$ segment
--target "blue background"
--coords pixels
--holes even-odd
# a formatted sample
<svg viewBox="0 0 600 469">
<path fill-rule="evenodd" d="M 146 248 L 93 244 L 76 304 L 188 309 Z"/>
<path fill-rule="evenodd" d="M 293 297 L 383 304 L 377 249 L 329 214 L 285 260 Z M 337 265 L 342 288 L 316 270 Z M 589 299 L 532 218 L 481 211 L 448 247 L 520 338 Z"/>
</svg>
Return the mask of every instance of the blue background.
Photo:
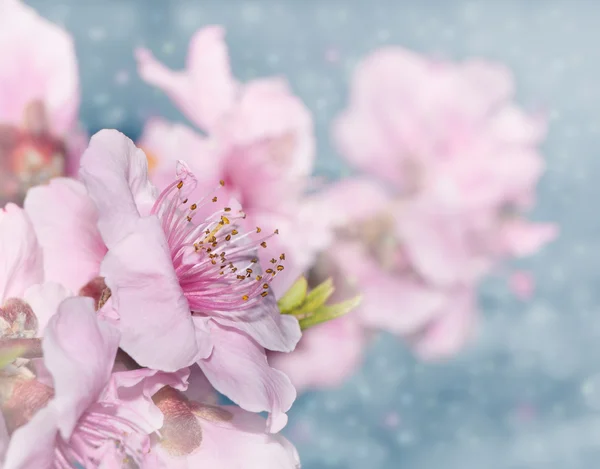
<svg viewBox="0 0 600 469">
<path fill-rule="evenodd" d="M 539 204 L 532 218 L 559 222 L 563 231 L 559 240 L 522 265 L 534 270 L 538 283 L 536 297 L 526 304 L 513 298 L 502 282 L 490 280 L 481 290 L 482 325 L 478 341 L 456 359 L 442 364 L 418 364 L 398 341 L 384 336 L 374 341 L 363 369 L 340 390 L 308 394 L 297 400 L 287 432 L 299 448 L 305 469 L 394 469 L 398 468 L 491 469 L 562 469 L 597 468 L 600 451 L 600 330 L 598 277 L 600 254 L 600 218 L 596 204 L 600 193 L 600 91 L 599 2 L 592 0 L 500 1 L 428 0 L 424 1 L 210 0 L 201 1 L 103 0 L 29 0 L 44 16 L 66 27 L 75 36 L 83 87 L 82 120 L 91 132 L 104 127 L 117 127 L 136 138 L 147 115 L 160 114 L 175 121 L 182 119 L 166 97 L 138 80 L 132 53 L 134 46 L 145 45 L 170 66 L 182 67 L 190 35 L 203 24 L 224 24 L 235 74 L 241 79 L 283 73 L 314 114 L 319 147 L 317 173 L 335 176 L 344 168 L 328 142 L 328 123 L 345 104 L 349 74 L 358 59 L 382 44 L 397 44 L 422 52 L 455 59 L 477 56 L 504 62 L 515 71 L 519 102 L 532 109 L 545 109 L 550 115 L 550 132 L 544 147 L 548 171 L 539 186 Z M 535 409 L 535 416 L 527 421 L 516 419 L 516 409 L 525 405 Z M 330 64 L 324 57 L 330 47 L 339 49 L 341 60 Z"/>
</svg>

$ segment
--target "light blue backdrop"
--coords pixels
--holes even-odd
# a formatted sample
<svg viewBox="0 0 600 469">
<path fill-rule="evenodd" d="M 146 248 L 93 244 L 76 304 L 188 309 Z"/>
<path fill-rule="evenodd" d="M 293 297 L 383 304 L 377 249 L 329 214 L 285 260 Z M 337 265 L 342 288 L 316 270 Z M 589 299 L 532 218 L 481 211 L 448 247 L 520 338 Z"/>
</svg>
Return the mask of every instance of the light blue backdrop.
<svg viewBox="0 0 600 469">
<path fill-rule="evenodd" d="M 314 113 L 319 141 L 318 173 L 334 176 L 342 166 L 328 142 L 328 122 L 345 105 L 348 73 L 359 58 L 381 44 L 395 44 L 456 59 L 477 56 L 504 61 L 516 74 L 520 103 L 550 111 L 550 133 L 544 148 L 549 170 L 539 186 L 540 202 L 534 218 L 557 221 L 562 227 L 561 239 L 524 265 L 535 270 L 539 286 L 534 302 L 522 303 L 512 298 L 501 283 L 489 281 L 480 295 L 484 317 L 480 339 L 475 346 L 454 361 L 441 365 L 417 365 L 399 342 L 384 336 L 373 345 L 363 370 L 340 390 L 310 394 L 297 401 L 288 431 L 296 441 L 306 469 L 439 469 L 596 469 L 600 455 L 600 321 L 598 314 L 600 257 L 600 215 L 597 202 L 600 195 L 600 33 L 598 27 L 600 3 L 593 0 L 384 1 L 270 0 L 241 1 L 227 0 L 183 1 L 149 0 L 29 0 L 43 15 L 66 26 L 76 39 L 83 84 L 83 120 L 92 132 L 103 127 L 117 127 L 136 138 L 146 115 L 159 113 L 175 120 L 180 116 L 165 97 L 142 83 L 135 74 L 132 47 L 144 44 L 171 66 L 182 66 L 190 35 L 200 26 L 217 22 L 227 27 L 234 72 L 243 79 L 273 74 L 284 74 Z M 324 60 L 327 48 L 339 48 L 342 60 L 335 65 Z M 533 417 L 525 422 L 514 417 L 517 408 L 533 408 Z"/>
</svg>

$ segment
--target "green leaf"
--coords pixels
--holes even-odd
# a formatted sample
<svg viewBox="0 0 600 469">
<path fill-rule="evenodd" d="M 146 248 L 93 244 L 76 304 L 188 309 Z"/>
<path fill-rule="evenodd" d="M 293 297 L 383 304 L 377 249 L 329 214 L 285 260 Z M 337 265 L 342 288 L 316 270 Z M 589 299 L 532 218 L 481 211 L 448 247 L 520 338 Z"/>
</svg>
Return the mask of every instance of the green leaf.
<svg viewBox="0 0 600 469">
<path fill-rule="evenodd" d="M 343 316 L 355 308 L 360 304 L 362 298 L 360 295 L 351 299 L 332 305 L 322 305 L 315 309 L 313 313 L 307 317 L 299 320 L 300 326 L 302 330 L 306 329 L 330 320 Z"/>
<path fill-rule="evenodd" d="M 300 277 L 280 299 L 279 298 L 278 304 L 281 314 L 288 314 L 292 312 L 302 304 L 306 297 L 308 286 L 307 281 L 305 277 Z"/>
<path fill-rule="evenodd" d="M 26 347 L 22 346 L 15 346 L 13 347 L 7 347 L 1 350 L 0 351 L 0 369 L 3 369 L 12 363 L 16 359 L 26 352 Z"/>
</svg>

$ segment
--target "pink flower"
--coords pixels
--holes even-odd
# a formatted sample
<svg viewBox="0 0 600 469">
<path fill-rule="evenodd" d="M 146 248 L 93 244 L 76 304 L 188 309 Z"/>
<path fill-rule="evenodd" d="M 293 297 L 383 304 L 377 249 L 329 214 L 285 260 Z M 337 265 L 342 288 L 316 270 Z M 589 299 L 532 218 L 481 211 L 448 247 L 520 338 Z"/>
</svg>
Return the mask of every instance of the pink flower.
<svg viewBox="0 0 600 469">
<path fill-rule="evenodd" d="M 232 77 L 223 28 L 211 26 L 198 31 L 191 40 L 186 69 L 182 71 L 171 71 L 158 62 L 146 49 L 137 52 L 140 74 L 147 82 L 164 90 L 187 117 L 209 137 L 201 137 L 185 126 L 168 124 L 155 118 L 148 123 L 140 142 L 154 164 L 152 178 L 161 189 L 170 178 L 172 162 L 181 158 L 182 150 L 188 157 L 185 161 L 199 178 L 198 195 L 206 192 L 221 180 L 225 180 L 225 191 L 241 203 L 248 217 L 239 224 L 249 230 L 259 226 L 268 231 L 278 228 L 282 235 L 272 242 L 261 259 L 263 268 L 268 268 L 268 261 L 284 250 L 288 264 L 296 275 L 279 276 L 272 286 L 279 296 L 313 262 L 315 255 L 329 240 L 315 213 L 315 205 L 303 197 L 314 162 L 315 147 L 311 115 L 300 100 L 292 94 L 287 83 L 279 78 L 260 79 L 241 84 Z"/>
<path fill-rule="evenodd" d="M 119 332 L 111 326 L 98 320 L 91 300 L 86 298 L 72 298 L 64 301 L 50 321 L 43 343 L 44 363 L 52 378 L 52 388 L 33 380 L 25 382 L 24 388 L 30 391 L 28 400 L 20 393 L 14 393 L 4 407 L 16 411 L 7 415 L 19 415 L 18 410 L 27 409 L 33 397 L 39 402 L 30 420 L 10 427 L 12 433 L 3 468 L 58 467 L 70 468 L 77 464 L 86 467 L 98 467 L 107 452 L 116 453 L 121 462 L 127 460 L 139 465 L 144 460 L 151 444 L 150 435 L 162 427 L 164 415 L 152 404 L 151 397 L 166 384 L 185 390 L 186 372 L 171 375 L 150 370 L 141 370 L 111 374 L 119 340 Z"/>
<path fill-rule="evenodd" d="M 4 338 L 29 338 L 41 335 L 48 321 L 61 301 L 68 296 L 68 292 L 62 285 L 52 282 L 44 283 L 42 252 L 35 235 L 32 225 L 25 212 L 14 204 L 8 204 L 5 208 L 0 210 L 0 280 L 0 336 Z"/>
<path fill-rule="evenodd" d="M 108 250 L 99 271 L 112 293 L 110 304 L 118 313 L 122 348 L 141 365 L 168 371 L 175 371 L 196 362 L 217 390 L 247 410 L 254 412 L 271 411 L 270 429 L 276 431 L 285 425 L 287 411 L 295 398 L 295 392 L 286 375 L 268 366 L 265 350 L 292 351 L 301 335 L 296 318 L 281 316 L 268 283 L 284 268 L 278 259 L 262 274 L 256 263 L 256 249 L 266 245 L 273 234 L 267 234 L 258 243 L 248 242 L 248 234 L 241 234 L 232 222 L 242 217 L 241 212 L 230 207 L 217 210 L 206 219 L 199 219 L 195 211 L 218 200 L 218 195 L 194 202 L 189 196 L 195 190 L 196 178 L 182 162 L 177 165 L 177 178 L 159 194 L 147 180 L 147 158 L 127 137 L 115 131 L 106 130 L 95 135 L 83 157 L 80 175 L 98 210 L 98 227 Z"/>
<path fill-rule="evenodd" d="M 0 173 L 4 187 L 2 199 L 20 201 L 27 188 L 56 176 L 75 171 L 85 137 L 77 128 L 77 116 L 79 104 L 79 83 L 76 57 L 72 39 L 64 30 L 40 17 L 34 10 L 17 0 L 5 0 L 0 6 L 0 56 L 2 60 L 0 75 L 0 158 L 2 165 Z"/>
<path fill-rule="evenodd" d="M 456 353 L 471 335 L 476 321 L 475 292 L 479 281 L 502 261 L 516 256 L 531 255 L 557 235 L 555 225 L 530 223 L 522 213 L 534 203 L 535 185 L 543 170 L 543 162 L 536 148 L 544 136 L 545 124 L 541 119 L 529 116 L 512 103 L 513 85 L 509 71 L 500 65 L 477 61 L 458 64 L 430 60 L 396 47 L 388 47 L 373 53 L 360 64 L 352 81 L 350 104 L 334 124 L 333 135 L 337 146 L 350 163 L 372 177 L 340 182 L 323 195 L 322 207 L 338 227 L 339 241 L 330 250 L 329 257 L 364 296 L 358 316 L 365 327 L 387 329 L 408 339 L 418 353 L 425 358 L 436 358 Z"/>
</svg>

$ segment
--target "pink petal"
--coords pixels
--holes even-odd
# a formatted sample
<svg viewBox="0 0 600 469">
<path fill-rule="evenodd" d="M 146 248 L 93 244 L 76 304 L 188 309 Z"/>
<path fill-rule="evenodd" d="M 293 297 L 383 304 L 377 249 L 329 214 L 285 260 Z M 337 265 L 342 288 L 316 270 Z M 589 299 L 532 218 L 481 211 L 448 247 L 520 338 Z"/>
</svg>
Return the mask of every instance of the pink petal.
<svg viewBox="0 0 600 469">
<path fill-rule="evenodd" d="M 13 434 L 11 438 L 3 465 L 3 469 L 19 469 L 42 468 L 49 468 L 54 460 L 55 456 L 55 443 L 58 431 L 57 425 L 58 413 L 54 406 L 49 405 L 36 413 L 30 422 L 16 430 Z"/>
<path fill-rule="evenodd" d="M 35 100 L 42 100 L 46 106 L 53 131 L 57 134 L 64 134 L 75 125 L 79 104 L 79 88 L 77 62 L 72 38 L 62 29 L 38 15 L 33 9 L 19 1 L 5 1 L 0 4 L 0 53 L 3 65 L 0 71 L 0 123 L 21 124 L 22 114 L 27 104 Z"/>
<path fill-rule="evenodd" d="M 148 433 L 152 433 L 160 429 L 163 424 L 163 415 L 152 401 L 152 396 L 165 386 L 170 386 L 179 390 L 185 390 L 187 386 L 187 381 L 189 374 L 189 369 L 182 369 L 175 373 L 167 373 L 145 368 L 143 369 L 112 373 L 112 386 L 114 390 L 114 399 L 118 400 L 119 404 L 126 408 L 127 415 L 139 416 L 136 423 Z"/>
<path fill-rule="evenodd" d="M 167 455 L 160 448 L 156 449 L 168 464 L 168 468 L 181 469 L 191 467 L 207 467 L 218 469 L 300 469 L 300 463 L 298 453 L 292 444 L 281 435 L 264 434 L 265 420 L 256 414 L 251 414 L 233 406 L 226 406 L 221 408 L 233 416 L 233 420 L 223 421 L 211 421 L 199 418 L 203 438 L 200 448 L 194 453 L 186 457 L 175 457 Z"/>
<path fill-rule="evenodd" d="M 284 179 L 305 178 L 312 173 L 315 157 L 314 125 L 311 114 L 302 101 L 292 93 L 286 81 L 280 78 L 267 78 L 252 81 L 243 86 L 239 101 L 230 115 L 215 132 L 221 137 L 235 146 L 240 147 L 254 145 L 269 140 L 271 144 L 266 146 L 256 156 L 271 167 L 277 169 Z M 262 173 L 267 172 L 269 168 L 263 168 Z"/>
<path fill-rule="evenodd" d="M 439 317 L 421 333 L 412 340 L 416 354 L 426 360 L 436 360 L 446 358 L 455 354 L 462 348 L 471 336 L 476 322 L 475 293 L 469 289 L 452 294 Z"/>
<path fill-rule="evenodd" d="M 34 285 L 26 290 L 24 294 L 24 299 L 31 307 L 37 317 L 38 325 L 38 337 L 42 337 L 46 327 L 51 318 L 57 313 L 58 308 L 62 301 L 73 295 L 65 287 L 60 284 L 51 282 L 45 282 L 47 283 Z"/>
<path fill-rule="evenodd" d="M 187 398 L 194 401 L 210 404 L 216 404 L 218 401 L 218 396 L 212 385 L 198 366 L 192 366 L 188 382 L 188 388 L 184 393 Z"/>
<path fill-rule="evenodd" d="M 200 181 L 200 187 L 190 198 L 196 200 L 218 185 L 222 171 L 222 164 L 221 157 L 223 152 L 219 151 L 217 143 L 202 136 L 187 126 L 176 123 L 171 123 L 159 118 L 154 118 L 147 122 L 138 143 L 152 162 L 150 173 L 152 182 L 161 190 L 173 181 L 176 164 L 178 160 L 184 159 L 193 173 Z"/>
<path fill-rule="evenodd" d="M 298 393 L 308 390 L 336 387 L 343 383 L 359 366 L 362 360 L 366 337 L 364 332 L 352 314 L 320 325 L 305 331 L 299 344 L 292 353 L 273 353 L 268 355 L 271 366 L 285 373 L 291 380 Z"/>
<path fill-rule="evenodd" d="M 0 300 L 5 300 L 12 297 L 21 297 L 26 289 L 30 286 L 42 282 L 43 276 L 42 251 L 37 241 L 33 227 L 24 210 L 13 204 L 8 204 L 0 213 Z"/>
<path fill-rule="evenodd" d="M 57 410 L 59 418 L 57 424 L 63 438 L 68 439 L 81 415 L 99 396 L 109 379 L 119 343 L 119 335 L 116 329 L 97 319 L 92 299 L 81 297 L 67 299 L 59 306 L 58 313 L 51 318 L 46 329 L 42 345 L 45 359 L 45 365 L 53 377 L 55 394 L 52 404 Z"/>
<path fill-rule="evenodd" d="M 98 208 L 98 227 L 104 241 L 109 248 L 133 230 L 138 218 L 149 213 L 157 196 L 157 190 L 148 180 L 146 155 L 127 137 L 116 130 L 102 130 L 92 137 L 88 148 L 82 157 L 80 175 L 88 191 L 89 195 Z"/>
<path fill-rule="evenodd" d="M 175 72 L 170 70 L 156 60 L 149 50 L 142 49 L 136 50 L 136 55 L 140 76 L 150 84 L 162 89 L 174 102 L 179 108 L 183 114 L 199 127 L 206 131 L 210 131 L 216 123 L 232 106 L 236 97 L 237 85 L 231 74 L 227 48 L 224 40 L 225 30 L 218 26 L 209 26 L 198 31 L 191 40 L 188 52 L 186 70 Z"/>
<path fill-rule="evenodd" d="M 344 225 L 355 224 L 373 217 L 388 207 L 392 201 L 390 196 L 386 191 L 383 184 L 371 179 L 356 177 L 342 179 L 331 183 L 328 187 L 315 196 L 317 200 L 320 213 L 335 225 Z"/>
<path fill-rule="evenodd" d="M 209 341 L 198 342 L 196 338 L 196 330 L 188 304 L 176 276 L 171 259 L 168 245 L 158 219 L 152 216 L 140 219 L 129 235 L 110 249 L 102 264 L 101 273 L 112 293 L 111 299 L 120 316 L 121 346 L 140 365 L 165 371 L 176 371 L 194 363 L 198 355 L 205 357 L 209 355 L 211 345 Z"/>
<path fill-rule="evenodd" d="M 411 260 L 416 270 L 429 281 L 439 285 L 447 285 L 470 277 L 471 273 L 470 263 L 472 256 L 467 239 L 467 226 L 460 218 L 450 215 L 441 214 L 432 206 L 427 207 L 416 205 L 396 214 L 396 228 L 401 240 L 405 246 L 406 254 Z"/>
<path fill-rule="evenodd" d="M 359 246 L 355 244 L 338 242 L 335 250 L 331 251 L 341 271 L 362 295 L 362 300 L 356 313 L 358 319 L 365 327 L 384 330 L 401 335 L 410 334 L 424 326 L 439 314 L 438 310 L 442 307 L 445 301 L 445 295 L 439 291 L 417 282 L 406 275 L 396 275 L 384 270 Z"/>
<path fill-rule="evenodd" d="M 214 343 L 214 348 L 211 357 L 197 361 L 200 367 L 217 391 L 225 395 L 241 407 L 252 412 L 261 412 L 266 411 L 270 413 L 268 427 L 270 432 L 277 432 L 285 426 L 287 419 L 286 413 L 290 408 L 297 395 L 288 377 L 268 365 L 264 349 L 246 335 L 235 330 L 213 324 L 211 328 L 211 337 Z"/>
<path fill-rule="evenodd" d="M 257 307 L 245 313 L 243 318 L 227 318 L 215 316 L 212 319 L 219 324 L 227 328 L 236 329 L 245 333 L 266 349 L 275 351 L 288 352 L 293 351 L 302 334 L 297 319 L 292 316 L 280 314 L 277 306 L 275 297 L 272 295 L 266 297 Z"/>
<path fill-rule="evenodd" d="M 61 283 L 72 291 L 77 292 L 92 279 L 98 276 L 101 261 L 106 253 L 106 247 L 97 228 L 98 213 L 83 184 L 73 179 L 61 178 L 53 180 L 47 185 L 31 188 L 25 200 L 25 209 L 32 221 L 36 234 L 44 252 L 44 267 L 45 279 Z"/>
<path fill-rule="evenodd" d="M 506 254 L 519 257 L 532 255 L 539 251 L 543 246 L 557 237 L 559 232 L 558 225 L 547 223 L 532 223 L 525 220 L 515 219 L 504 223 L 500 231 L 500 235 Z"/>
</svg>

